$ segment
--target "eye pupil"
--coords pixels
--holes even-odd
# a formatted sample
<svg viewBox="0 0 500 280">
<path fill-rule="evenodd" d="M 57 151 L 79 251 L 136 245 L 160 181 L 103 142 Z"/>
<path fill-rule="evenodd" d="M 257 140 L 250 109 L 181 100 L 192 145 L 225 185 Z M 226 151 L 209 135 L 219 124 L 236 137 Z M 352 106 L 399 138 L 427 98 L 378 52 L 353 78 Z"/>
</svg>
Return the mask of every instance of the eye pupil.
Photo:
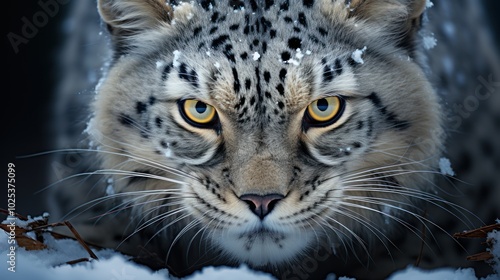
<svg viewBox="0 0 500 280">
<path fill-rule="evenodd" d="M 329 105 L 327 100 L 323 98 L 324 99 L 319 99 L 317 102 L 317 107 L 320 111 L 324 112 L 325 111 L 328 109 Z"/>
<path fill-rule="evenodd" d="M 205 103 L 201 102 L 198 101 L 195 106 L 196 112 L 200 114 L 201 114 L 205 113 L 207 109 L 207 105 Z"/>
<path fill-rule="evenodd" d="M 182 117 L 190 124 L 198 127 L 207 128 L 217 123 L 216 122 L 217 113 L 214 107 L 204 102 L 193 99 L 189 99 L 185 100 L 182 100 L 178 102 L 179 109 Z"/>
<path fill-rule="evenodd" d="M 345 101 L 338 96 L 331 96 L 318 99 L 309 104 L 304 114 L 304 121 L 305 127 L 325 127 L 330 125 L 336 122 L 340 118 L 344 111 L 345 105 Z"/>
</svg>

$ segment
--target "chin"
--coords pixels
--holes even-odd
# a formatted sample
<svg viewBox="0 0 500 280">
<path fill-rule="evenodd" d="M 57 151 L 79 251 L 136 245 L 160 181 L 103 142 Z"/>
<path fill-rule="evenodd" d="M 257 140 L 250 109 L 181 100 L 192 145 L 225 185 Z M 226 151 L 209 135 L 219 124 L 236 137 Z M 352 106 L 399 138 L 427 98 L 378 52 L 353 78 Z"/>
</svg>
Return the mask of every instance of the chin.
<svg viewBox="0 0 500 280">
<path fill-rule="evenodd" d="M 275 231 L 262 226 L 249 230 L 238 230 L 216 233 L 214 233 L 213 238 L 215 242 L 227 255 L 227 257 L 238 263 L 244 263 L 256 268 L 261 267 L 276 267 L 284 264 L 293 262 L 309 247 L 314 237 L 314 233 L 309 233 L 303 230 L 290 232 L 284 231 Z"/>
</svg>

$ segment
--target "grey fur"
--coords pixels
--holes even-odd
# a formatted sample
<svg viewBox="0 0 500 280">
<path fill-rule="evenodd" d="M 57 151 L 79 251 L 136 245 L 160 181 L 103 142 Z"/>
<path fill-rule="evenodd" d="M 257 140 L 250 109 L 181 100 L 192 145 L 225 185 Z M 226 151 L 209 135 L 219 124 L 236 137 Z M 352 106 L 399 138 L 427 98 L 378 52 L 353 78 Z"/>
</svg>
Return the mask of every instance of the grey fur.
<svg viewBox="0 0 500 280">
<path fill-rule="evenodd" d="M 358 6 L 355 0 L 346 8 L 344 1 L 315 1 L 313 6 L 305 7 L 302 1 L 293 2 L 285 11 L 277 2 L 268 9 L 252 10 L 248 2 L 244 10 L 235 10 L 222 1 L 212 5 L 186 4 L 165 12 L 170 16 L 154 19 L 143 2 L 115 0 L 115 8 L 124 15 L 131 14 L 138 19 L 112 21 L 108 14 L 104 17 L 113 28 L 115 57 L 99 89 L 89 133 L 100 146 L 102 168 L 144 172 L 185 181 L 187 185 L 168 184 L 157 179 L 134 181 L 121 176 L 113 176 L 117 192 L 170 189 L 183 191 L 185 198 L 178 198 L 187 209 L 162 222 L 166 225 L 187 213 L 188 217 L 167 228 L 157 244 L 159 254 L 166 254 L 174 237 L 186 226 L 199 221 L 179 242 L 180 252 L 202 228 L 200 248 L 212 246 L 222 249 L 224 259 L 208 259 L 213 263 L 248 263 L 257 267 L 282 267 L 299 259 L 302 254 L 325 243 L 333 247 L 359 242 L 359 238 L 372 240 L 375 233 L 385 227 L 387 214 L 395 215 L 390 224 L 397 224 L 398 218 L 411 219 L 406 210 L 421 216 L 421 202 L 432 197 L 419 195 L 432 190 L 432 175 L 442 147 L 441 110 L 436 95 L 426 77 L 422 53 L 417 43 L 411 50 L 400 46 L 402 33 L 413 37 L 418 30 L 407 29 L 407 20 L 413 19 L 411 1 L 367 1 Z M 339 121 L 326 128 L 302 129 L 302 119 L 306 106 L 316 99 L 332 95 L 343 95 L 347 102 L 346 112 Z M 176 101 L 187 98 L 199 99 L 215 107 L 220 117 L 221 131 L 195 128 L 182 120 Z M 278 193 L 286 196 L 261 224 L 238 197 L 247 193 L 260 194 Z M 133 214 L 138 220 L 174 210 L 181 205 L 153 210 L 159 203 L 145 204 L 131 196 L 125 200 L 137 205 Z M 159 166 L 147 166 L 145 159 L 197 176 L 197 180 L 171 174 Z M 363 186 L 345 190 L 347 180 L 354 174 L 363 175 L 358 183 Z M 352 61 L 352 52 L 365 46 L 362 65 Z M 363 198 L 350 206 L 349 195 Z M 378 202 L 401 211 L 386 211 Z M 259 224 L 268 232 L 259 233 L 254 230 Z M 365 226 L 356 219 L 363 219 L 374 227 Z M 257 32 L 254 22 L 261 24 Z M 254 61 L 253 53 L 261 56 Z M 416 197 L 408 200 L 408 193 Z M 145 199 L 158 199 L 157 195 Z M 244 15 L 249 17 L 247 26 Z"/>
</svg>

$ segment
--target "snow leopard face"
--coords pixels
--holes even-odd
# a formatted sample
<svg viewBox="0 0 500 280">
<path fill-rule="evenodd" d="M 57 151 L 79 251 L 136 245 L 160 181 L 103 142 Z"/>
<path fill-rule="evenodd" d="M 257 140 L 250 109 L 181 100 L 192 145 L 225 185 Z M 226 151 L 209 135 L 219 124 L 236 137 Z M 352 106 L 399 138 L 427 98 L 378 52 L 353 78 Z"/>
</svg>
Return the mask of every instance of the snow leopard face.
<svg viewBox="0 0 500 280">
<path fill-rule="evenodd" d="M 147 224 L 161 223 L 161 232 L 166 232 L 164 251 L 169 251 L 172 243 L 182 243 L 188 248 L 196 234 L 212 248 L 219 248 L 227 259 L 256 266 L 275 265 L 291 262 L 309 249 L 324 243 L 334 246 L 344 246 L 349 242 L 362 244 L 370 238 L 385 238 L 388 225 L 404 223 L 405 216 L 418 215 L 418 203 L 434 197 L 426 192 L 432 186 L 431 175 L 441 144 L 440 112 L 435 95 L 420 66 L 415 35 L 425 4 L 424 0 L 308 1 L 205 1 L 166 4 L 160 0 L 100 0 L 100 13 L 110 32 L 114 54 L 109 70 L 99 87 L 89 132 L 100 144 L 102 168 L 115 174 L 115 188 L 134 209 L 138 219 Z"/>
</svg>

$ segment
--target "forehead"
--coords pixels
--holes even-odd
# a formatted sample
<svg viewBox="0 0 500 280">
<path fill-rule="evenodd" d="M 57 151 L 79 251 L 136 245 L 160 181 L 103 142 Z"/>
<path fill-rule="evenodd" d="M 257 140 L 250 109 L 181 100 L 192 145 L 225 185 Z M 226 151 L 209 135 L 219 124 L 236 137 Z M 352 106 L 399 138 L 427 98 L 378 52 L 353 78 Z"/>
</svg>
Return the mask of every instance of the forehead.
<svg viewBox="0 0 500 280">
<path fill-rule="evenodd" d="M 307 1 L 285 1 L 281 4 L 272 5 L 270 0 L 260 6 L 247 2 L 235 8 L 223 0 L 216 3 L 195 4 L 192 13 L 186 22 L 178 22 L 173 26 L 178 33 L 162 46 L 169 45 L 160 51 L 168 60 L 172 61 L 171 70 L 196 80 L 196 84 L 199 88 L 189 92 L 195 92 L 196 97 L 209 102 L 234 114 L 239 122 L 249 121 L 254 113 L 282 122 L 286 117 L 284 112 L 298 111 L 313 99 L 325 95 L 332 95 L 337 92 L 354 91 L 355 81 L 347 63 L 350 53 L 343 43 L 339 42 L 328 21 Z M 172 84 L 178 87 L 178 78 Z M 329 84 L 335 78 L 337 83 Z M 188 77 L 185 81 L 190 82 Z"/>
</svg>

